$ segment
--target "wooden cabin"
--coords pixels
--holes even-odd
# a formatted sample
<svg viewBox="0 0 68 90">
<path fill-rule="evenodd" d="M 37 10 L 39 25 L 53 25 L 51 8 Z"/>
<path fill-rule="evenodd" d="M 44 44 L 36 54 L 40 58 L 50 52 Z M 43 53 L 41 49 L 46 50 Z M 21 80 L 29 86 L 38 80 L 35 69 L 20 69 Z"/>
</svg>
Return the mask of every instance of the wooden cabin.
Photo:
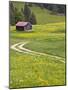
<svg viewBox="0 0 68 90">
<path fill-rule="evenodd" d="M 30 22 L 26 22 L 20 21 L 21 22 L 17 22 L 16 26 L 16 30 L 21 31 L 28 31 L 32 29 L 32 24 Z"/>
</svg>

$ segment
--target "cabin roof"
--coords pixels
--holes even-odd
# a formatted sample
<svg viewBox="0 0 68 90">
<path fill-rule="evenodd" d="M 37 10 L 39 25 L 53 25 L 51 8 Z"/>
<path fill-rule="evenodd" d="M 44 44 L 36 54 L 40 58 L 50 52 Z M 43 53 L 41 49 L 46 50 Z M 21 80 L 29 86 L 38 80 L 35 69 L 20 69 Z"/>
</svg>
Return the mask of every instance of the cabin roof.
<svg viewBox="0 0 68 90">
<path fill-rule="evenodd" d="M 16 26 L 25 26 L 30 22 L 26 22 L 20 21 L 16 23 Z"/>
</svg>

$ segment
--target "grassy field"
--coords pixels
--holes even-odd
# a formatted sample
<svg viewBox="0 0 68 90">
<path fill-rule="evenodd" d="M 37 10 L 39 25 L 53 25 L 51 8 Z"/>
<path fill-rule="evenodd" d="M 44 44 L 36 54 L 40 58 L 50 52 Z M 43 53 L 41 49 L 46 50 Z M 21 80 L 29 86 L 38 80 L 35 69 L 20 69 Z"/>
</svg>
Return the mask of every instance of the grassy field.
<svg viewBox="0 0 68 90">
<path fill-rule="evenodd" d="M 10 26 L 10 88 L 32 87 L 41 86 L 51 86 L 60 85 L 64 85 L 66 84 L 65 79 L 65 72 L 66 74 L 65 67 L 65 35 L 65 16 L 63 16 L 51 14 L 51 11 L 50 11 L 46 9 L 41 9 L 40 7 L 33 5 L 34 6 L 30 7 L 31 11 L 34 12 L 35 15 L 37 20 L 37 24 L 36 25 L 32 25 L 32 30 L 31 32 L 19 31 L 21 32 L 17 31 L 16 30 L 15 26 Z M 21 52 L 21 53 L 16 51 L 12 49 L 11 50 L 11 46 L 17 43 L 21 42 L 25 42 L 28 41 L 30 42 L 25 45 L 24 44 L 24 48 L 31 49 L 29 50 L 35 51 L 39 53 L 43 53 L 47 55 L 32 55 L 28 53 L 24 54 L 26 53 Z M 24 3 L 15 2 L 14 5 L 19 11 L 20 11 L 22 7 L 23 9 Z M 56 56 L 57 57 L 52 57 L 52 56 Z M 60 58 L 55 58 L 58 57 Z M 62 61 L 64 62 L 61 62 Z"/>
<path fill-rule="evenodd" d="M 61 60 L 65 60 L 65 23 L 63 22 L 59 22 L 61 23 L 51 23 L 43 25 L 33 25 L 33 27 L 32 32 L 17 32 L 15 28 L 15 26 L 11 26 L 10 29 L 10 41 L 12 46 L 13 44 L 25 41 L 30 41 L 30 43 L 26 44 L 24 47 L 34 51 L 45 53 L 50 54 L 48 55 L 53 55 L 61 57 L 61 59 L 59 57 L 59 59 L 54 57 L 39 55 L 41 56 L 27 54 L 17 52 L 11 49 L 10 52 L 10 88 L 28 87 L 45 86 L 63 85 L 65 85 L 65 63 L 59 61 Z"/>
</svg>

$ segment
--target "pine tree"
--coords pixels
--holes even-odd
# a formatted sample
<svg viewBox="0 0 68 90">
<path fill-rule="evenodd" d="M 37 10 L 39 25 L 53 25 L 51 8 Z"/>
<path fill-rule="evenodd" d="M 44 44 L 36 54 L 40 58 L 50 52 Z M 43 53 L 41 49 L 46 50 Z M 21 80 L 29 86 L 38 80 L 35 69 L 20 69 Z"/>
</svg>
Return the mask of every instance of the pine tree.
<svg viewBox="0 0 68 90">
<path fill-rule="evenodd" d="M 55 14 L 56 13 L 58 12 L 58 6 L 54 4 L 54 5 L 51 6 L 53 7 L 52 10 Z"/>
<path fill-rule="evenodd" d="M 15 6 L 14 8 L 13 2 L 10 2 L 10 23 L 11 25 L 15 25 L 18 21 L 22 21 L 23 19 L 23 13 L 20 12 L 22 11 L 18 11 L 18 10 Z"/>
<path fill-rule="evenodd" d="M 60 5 L 62 6 L 58 5 L 58 9 L 59 7 L 58 11 L 59 13 L 63 13 L 66 14 L 66 6 L 64 5 Z"/>
<path fill-rule="evenodd" d="M 23 12 L 25 20 L 25 21 L 29 21 L 30 15 L 31 15 L 31 11 L 27 4 L 25 3 Z"/>
<path fill-rule="evenodd" d="M 17 10 L 16 6 L 15 8 L 15 12 L 14 13 L 15 19 L 15 23 L 19 22 L 17 21 L 22 21 L 23 20 L 23 16 L 21 12 Z"/>
<path fill-rule="evenodd" d="M 9 18 L 10 16 L 10 24 L 13 25 L 15 24 L 15 20 L 14 11 L 14 7 L 12 2 L 10 2 L 10 7 L 9 7 L 10 9 L 9 13 L 10 12 Z"/>
<path fill-rule="evenodd" d="M 36 24 L 37 23 L 36 18 L 34 13 L 32 12 L 29 22 L 32 24 Z"/>
</svg>

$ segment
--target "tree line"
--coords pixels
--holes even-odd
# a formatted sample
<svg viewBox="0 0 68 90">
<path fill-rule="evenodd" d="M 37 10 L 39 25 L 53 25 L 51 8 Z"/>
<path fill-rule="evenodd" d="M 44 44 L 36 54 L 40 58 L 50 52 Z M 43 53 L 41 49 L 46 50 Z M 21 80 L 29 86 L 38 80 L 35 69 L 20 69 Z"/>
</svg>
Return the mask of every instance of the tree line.
<svg viewBox="0 0 68 90">
<path fill-rule="evenodd" d="M 63 5 L 63 4 L 44 4 L 44 3 L 34 3 L 39 6 L 42 9 L 45 8 L 54 12 L 53 13 L 60 13 L 60 14 L 63 14 L 66 15 L 66 5 Z M 33 3 L 30 3 L 33 4 Z M 32 5 L 31 5 L 32 6 Z"/>
</svg>

